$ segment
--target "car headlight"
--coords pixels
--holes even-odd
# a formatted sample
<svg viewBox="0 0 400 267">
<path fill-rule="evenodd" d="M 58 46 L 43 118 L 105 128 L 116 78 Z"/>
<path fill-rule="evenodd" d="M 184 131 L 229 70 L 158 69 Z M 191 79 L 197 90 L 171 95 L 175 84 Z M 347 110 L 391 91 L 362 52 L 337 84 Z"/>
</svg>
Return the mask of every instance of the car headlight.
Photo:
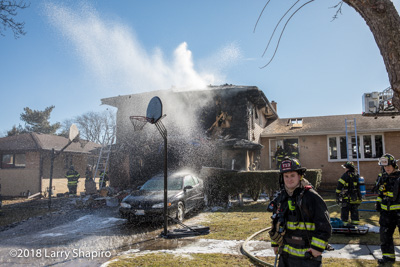
<svg viewBox="0 0 400 267">
<path fill-rule="evenodd" d="M 131 206 L 131 205 L 127 203 L 122 202 L 121 204 L 120 202 L 120 206 L 123 208 L 129 208 L 130 210 Z"/>
<path fill-rule="evenodd" d="M 152 207 L 152 208 L 157 209 L 163 208 L 164 206 L 164 202 L 160 202 L 162 203 L 154 204 Z M 169 208 L 172 204 L 171 203 L 167 203 L 167 205 Z"/>
</svg>

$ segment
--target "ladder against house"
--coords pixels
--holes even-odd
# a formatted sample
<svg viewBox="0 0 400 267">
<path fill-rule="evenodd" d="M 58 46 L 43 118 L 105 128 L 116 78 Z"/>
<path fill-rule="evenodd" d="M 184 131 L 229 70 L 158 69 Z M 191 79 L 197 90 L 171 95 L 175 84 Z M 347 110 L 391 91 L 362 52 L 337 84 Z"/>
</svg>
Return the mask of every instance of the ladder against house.
<svg viewBox="0 0 400 267">
<path fill-rule="evenodd" d="M 114 137 L 113 135 L 112 140 L 109 144 L 103 145 L 100 149 L 100 150 L 96 166 L 93 179 L 95 180 L 95 178 L 99 173 L 99 177 L 102 173 L 106 173 L 110 156 L 111 150 L 112 145 L 114 141 Z M 99 185 L 100 190 L 103 186 L 102 181 L 103 183 L 103 179 L 101 179 L 100 178 Z"/>
<path fill-rule="evenodd" d="M 346 139 L 347 159 L 347 161 L 352 161 L 356 160 L 357 162 L 357 169 L 359 173 L 359 146 L 358 142 L 357 133 L 356 119 L 355 118 L 353 119 L 345 119 Z"/>
</svg>

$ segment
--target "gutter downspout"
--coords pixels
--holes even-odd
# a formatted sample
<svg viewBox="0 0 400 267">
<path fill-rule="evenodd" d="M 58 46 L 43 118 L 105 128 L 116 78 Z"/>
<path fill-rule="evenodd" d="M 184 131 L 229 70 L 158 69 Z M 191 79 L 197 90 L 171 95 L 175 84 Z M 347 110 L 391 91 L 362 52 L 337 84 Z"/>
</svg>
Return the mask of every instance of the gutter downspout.
<svg viewBox="0 0 400 267">
<path fill-rule="evenodd" d="M 30 132 L 31 138 L 32 138 L 36 145 L 37 151 L 39 154 L 39 176 L 38 174 L 39 187 L 38 192 L 42 193 L 42 186 L 43 180 L 42 182 L 43 170 L 43 160 L 44 162 L 43 155 L 43 151 L 42 146 L 40 141 L 35 134 L 36 133 Z"/>
</svg>

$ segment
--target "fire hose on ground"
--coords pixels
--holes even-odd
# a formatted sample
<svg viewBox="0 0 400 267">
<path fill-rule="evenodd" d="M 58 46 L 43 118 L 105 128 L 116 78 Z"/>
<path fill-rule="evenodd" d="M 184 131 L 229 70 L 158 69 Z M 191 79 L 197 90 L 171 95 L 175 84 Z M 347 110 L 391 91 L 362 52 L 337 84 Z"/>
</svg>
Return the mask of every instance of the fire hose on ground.
<svg viewBox="0 0 400 267">
<path fill-rule="evenodd" d="M 256 262 L 262 265 L 267 266 L 275 266 L 271 264 L 261 260 L 256 257 L 248 251 L 247 247 L 247 243 L 256 236 L 262 233 L 271 229 L 271 227 L 269 227 L 264 229 L 263 229 L 253 234 L 245 240 L 241 247 L 241 250 L 243 254 L 251 259 Z M 332 207 L 336 206 L 339 204 L 335 204 L 333 205 L 328 207 L 328 209 Z M 362 203 L 369 203 L 372 201 L 365 201 Z M 373 195 L 372 197 L 374 197 Z"/>
<path fill-rule="evenodd" d="M 270 227 L 263 229 L 253 234 L 245 240 L 241 247 L 241 249 L 242 253 L 254 261 L 262 265 L 267 266 L 273 266 L 271 267 L 275 266 L 271 264 L 261 260 L 256 257 L 248 251 L 247 247 L 247 243 L 253 238 L 261 233 L 262 233 L 271 229 L 271 227 Z"/>
</svg>

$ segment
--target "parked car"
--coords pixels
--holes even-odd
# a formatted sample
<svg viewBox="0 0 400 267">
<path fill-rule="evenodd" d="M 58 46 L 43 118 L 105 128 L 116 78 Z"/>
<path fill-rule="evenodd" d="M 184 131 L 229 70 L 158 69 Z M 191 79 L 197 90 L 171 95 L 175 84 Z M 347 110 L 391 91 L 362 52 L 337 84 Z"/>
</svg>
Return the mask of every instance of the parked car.
<svg viewBox="0 0 400 267">
<path fill-rule="evenodd" d="M 150 179 L 137 190 L 133 192 L 122 200 L 119 210 L 122 217 L 127 219 L 131 222 L 138 222 L 163 219 L 164 201 L 164 174 L 159 174 Z M 167 206 L 168 216 L 175 218 L 181 223 L 184 219 L 185 215 L 189 212 L 196 209 L 200 209 L 204 207 L 204 188 L 203 181 L 189 171 L 179 171 L 168 174 L 168 183 Z"/>
</svg>

